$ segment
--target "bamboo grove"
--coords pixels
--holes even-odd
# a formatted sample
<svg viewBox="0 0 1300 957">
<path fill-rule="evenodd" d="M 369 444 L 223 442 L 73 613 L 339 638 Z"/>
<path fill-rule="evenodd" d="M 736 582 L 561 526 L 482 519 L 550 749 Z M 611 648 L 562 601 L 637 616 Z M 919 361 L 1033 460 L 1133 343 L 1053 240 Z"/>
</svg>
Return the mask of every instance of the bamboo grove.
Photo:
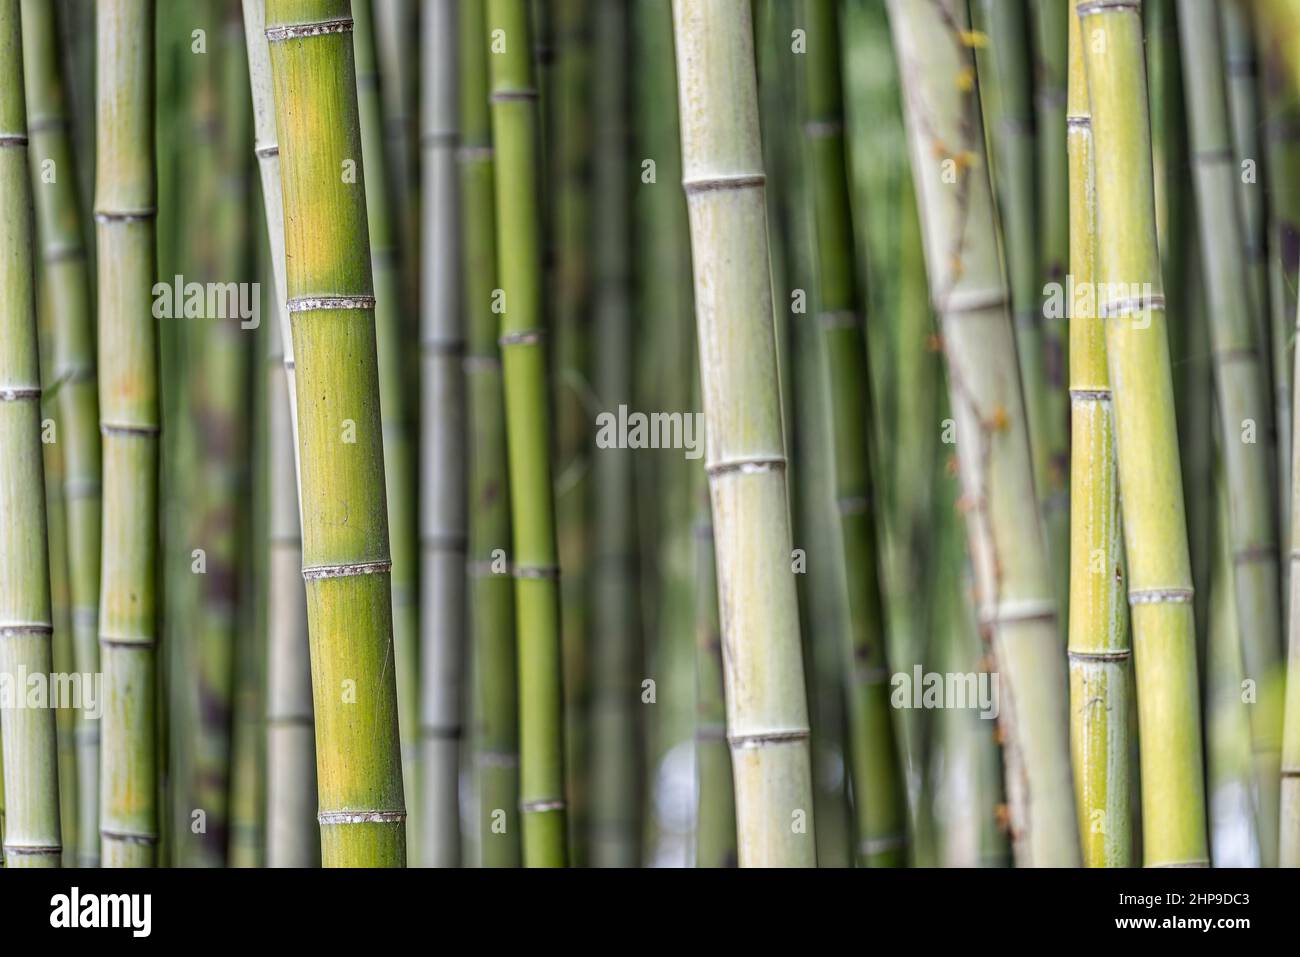
<svg viewBox="0 0 1300 957">
<path fill-rule="evenodd" d="M 0 829 L 4 867 L 973 867 L 1300 866 L 1300 443 L 1295 443 L 1300 213 L 1300 0 L 0 0 Z"/>
</svg>

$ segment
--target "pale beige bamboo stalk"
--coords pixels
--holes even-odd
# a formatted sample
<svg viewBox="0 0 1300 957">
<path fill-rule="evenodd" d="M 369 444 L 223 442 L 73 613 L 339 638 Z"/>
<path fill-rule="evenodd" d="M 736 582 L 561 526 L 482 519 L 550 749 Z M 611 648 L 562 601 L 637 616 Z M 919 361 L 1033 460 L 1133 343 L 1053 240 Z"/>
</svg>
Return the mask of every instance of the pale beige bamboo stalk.
<svg viewBox="0 0 1300 957">
<path fill-rule="evenodd" d="M 809 733 L 787 499 L 786 463 L 775 340 L 750 0 L 675 0 L 673 8 L 677 58 L 684 181 L 690 221 L 711 498 L 714 520 L 729 742 L 734 772 L 740 866 L 814 866 L 816 861 L 809 751 Z"/>
</svg>

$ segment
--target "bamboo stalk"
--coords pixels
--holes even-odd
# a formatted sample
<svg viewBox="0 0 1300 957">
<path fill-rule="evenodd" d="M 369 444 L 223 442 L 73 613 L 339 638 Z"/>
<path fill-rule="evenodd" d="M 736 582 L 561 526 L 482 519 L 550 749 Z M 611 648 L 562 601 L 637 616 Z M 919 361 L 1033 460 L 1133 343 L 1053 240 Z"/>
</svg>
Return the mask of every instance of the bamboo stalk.
<svg viewBox="0 0 1300 957">
<path fill-rule="evenodd" d="M 101 666 L 104 674 L 100 800 L 101 863 L 105 866 L 153 866 L 159 833 L 156 679 L 159 423 L 157 326 L 152 317 L 151 292 L 155 276 L 156 174 L 154 164 L 154 0 L 105 0 L 97 5 L 97 89 L 98 106 L 95 209 L 98 253 L 99 390 L 103 462 L 102 580 L 99 618 Z"/>
<path fill-rule="evenodd" d="M 54 328 L 53 380 L 61 382 L 57 402 L 64 468 L 63 496 L 66 505 L 74 670 L 81 674 L 99 674 L 98 619 L 100 540 L 100 443 L 94 332 L 90 279 L 60 66 L 58 26 L 53 5 L 39 0 L 22 0 L 22 19 L 31 158 L 40 247 Z M 77 862 L 81 867 L 99 865 L 99 727 L 79 708 L 76 719 L 77 777 L 78 783 Z M 56 174 L 50 183 L 43 174 L 47 160 Z"/>
<path fill-rule="evenodd" d="M 1300 867 L 1300 566 L 1300 481 L 1300 442 L 1293 442 L 1289 491 L 1290 499 L 1289 606 L 1287 673 L 1285 689 L 1283 738 L 1282 745 L 1278 864 L 1283 867 Z M 1300 388 L 1292 391 L 1292 422 L 1300 421 Z M 1300 350 L 1294 350 L 1295 361 L 1300 364 Z M 1300 314 L 1294 327 L 1300 331 Z"/>
<path fill-rule="evenodd" d="M 5 463 L 0 469 L 0 663 L 0 674 L 8 681 L 11 697 L 0 710 L 5 818 L 3 853 L 7 868 L 59 867 L 62 859 L 55 702 L 33 702 L 27 676 L 51 676 L 53 670 L 53 631 L 43 463 L 35 278 L 36 242 L 28 164 L 28 123 L 24 99 L 23 54 L 18 0 L 0 0 L 0 167 L 0 388 L 0 448 L 5 449 Z"/>
<path fill-rule="evenodd" d="M 1194 184 L 1199 214 L 1202 261 L 1205 266 L 1216 387 L 1230 508 L 1229 519 L 1237 611 L 1246 677 L 1257 686 L 1257 705 L 1251 709 L 1252 745 L 1255 757 L 1259 836 L 1265 865 L 1273 861 L 1277 838 L 1277 808 L 1279 752 L 1280 613 L 1278 583 L 1277 519 L 1273 501 L 1271 423 L 1267 365 L 1261 355 L 1250 262 L 1244 253 L 1243 222 L 1223 63 L 1220 53 L 1215 3 L 1198 0 L 1182 0 L 1178 11 L 1189 119 L 1189 144 L 1194 160 Z"/>
<path fill-rule="evenodd" d="M 626 448 L 599 449 L 594 462 L 593 620 L 591 730 L 590 864 L 597 867 L 636 867 L 641 861 L 642 766 L 640 683 L 643 671 L 636 554 L 634 453 Z M 595 388 L 603 409 L 614 410 L 632 400 L 634 360 L 630 291 L 632 271 L 629 115 L 630 95 L 627 65 L 630 42 L 628 11 L 623 3 L 598 3 L 594 12 L 592 43 L 596 82 L 592 145 L 596 160 L 592 202 L 597 213 L 593 225 L 595 352 Z"/>
<path fill-rule="evenodd" d="M 684 181 L 691 231 L 711 496 L 714 520 L 729 743 L 735 780 L 738 858 L 741 866 L 816 866 L 807 710 L 788 514 L 782 415 L 776 359 L 750 4 L 744 0 L 675 0 L 673 9 L 678 75 Z"/>
<path fill-rule="evenodd" d="M 810 46 L 806 62 L 806 108 L 804 135 L 812 175 L 819 302 L 818 319 L 827 359 L 834 451 L 835 493 L 842 557 L 849 586 L 849 620 L 844 645 L 849 738 L 856 819 L 856 859 L 860 866 L 900 866 L 906 862 L 906 814 L 889 702 L 889 672 L 885 646 L 885 609 L 881 590 L 879 545 L 874 514 L 875 484 L 869 442 L 872 408 L 866 344 L 852 256 L 854 244 L 844 146 L 838 15 L 833 0 L 806 0 L 805 20 Z"/>
<path fill-rule="evenodd" d="M 420 641 L 417 525 L 415 491 L 415 457 L 404 372 L 407 360 L 403 280 L 399 270 L 400 228 L 396 197 L 402 195 L 390 176 L 385 156 L 384 116 L 381 105 L 381 82 L 371 0 L 356 0 L 353 4 L 360 126 L 363 152 L 371 158 L 365 184 L 376 303 L 375 318 L 390 547 L 392 559 L 393 621 L 404 792 L 408 799 L 407 838 L 410 847 L 419 848 L 420 814 Z"/>
<path fill-rule="evenodd" d="M 268 0 L 266 20 L 281 153 L 288 301 L 296 358 L 304 570 L 313 679 L 322 860 L 326 866 L 405 866 L 405 819 L 393 654 L 392 604 L 372 280 L 349 4 L 344 0 L 307 4 L 301 0 Z"/>
<path fill-rule="evenodd" d="M 551 438 L 543 312 L 538 155 L 538 109 L 528 8 L 524 0 L 487 0 L 491 118 L 496 160 L 495 206 L 499 235 L 497 279 L 502 300 L 500 336 L 503 364 L 518 648 L 521 763 L 520 791 L 525 866 L 564 866 L 567 860 L 562 673 L 555 511 L 551 480 Z"/>
<path fill-rule="evenodd" d="M 958 464 L 981 630 L 992 646 L 1000 687 L 999 729 L 1002 737 L 1012 842 L 1018 866 L 1077 865 L 1079 855 L 1069 763 L 1065 662 L 1061 659 L 1055 598 L 1038 515 L 1022 506 L 1035 498 L 1025 410 L 1020 395 L 1006 289 L 999 261 L 991 192 L 980 135 L 965 7 L 950 0 L 924 8 L 894 0 L 889 7 L 902 78 L 914 183 L 921 214 L 932 301 L 939 315 L 957 443 Z"/>
<path fill-rule="evenodd" d="M 480 864 L 486 867 L 514 867 L 520 863 L 518 804 L 519 787 L 514 590 L 506 569 L 494 566 L 494 552 L 509 550 L 510 534 L 502 379 L 496 315 L 492 308 L 497 252 L 494 203 L 494 164 L 488 103 L 488 52 L 484 4 L 462 5 L 459 18 L 460 189 L 463 297 L 467 320 L 465 379 L 469 416 L 468 450 L 470 635 L 473 663 L 474 752 L 478 788 Z"/>
<path fill-rule="evenodd" d="M 465 335 L 461 313 L 459 186 L 456 156 L 458 141 L 458 5 L 448 0 L 425 0 L 422 21 L 423 96 L 421 122 L 424 282 L 421 344 L 422 360 L 421 531 L 422 600 L 420 737 L 424 767 L 423 792 L 422 865 L 456 867 L 461 857 L 459 782 L 462 711 L 461 695 L 466 617 L 466 478 L 463 466 L 466 448 Z"/>
<path fill-rule="evenodd" d="M 1129 867 L 1132 848 L 1129 761 L 1129 677 L 1131 650 L 1128 641 L 1112 400 L 1107 364 L 1105 319 L 1098 315 L 1092 293 L 1096 283 L 1097 217 L 1091 120 L 1079 22 L 1072 9 L 1069 19 L 1069 69 L 1067 139 L 1069 159 L 1070 234 L 1070 277 L 1085 296 L 1070 303 L 1071 481 L 1071 515 L 1069 641 L 1071 740 L 1080 841 L 1085 867 Z"/>
<path fill-rule="evenodd" d="M 1192 591 L 1155 218 L 1140 10 L 1132 5 L 1085 0 L 1075 5 L 1081 24 L 1093 138 L 1098 227 L 1097 288 L 1106 292 L 1095 305 L 1104 318 L 1129 581 L 1128 592 L 1136 660 L 1136 685 L 1141 741 L 1142 820 L 1145 863 L 1149 866 L 1204 865 L 1207 861 L 1204 800 Z"/>
<path fill-rule="evenodd" d="M 269 351 L 268 394 L 271 485 L 268 525 L 272 553 L 269 558 L 267 668 L 267 865 L 273 867 L 301 867 L 319 864 L 320 838 L 315 812 L 317 794 L 313 712 L 306 604 L 301 576 L 302 544 L 299 502 L 298 425 L 292 334 L 287 306 L 283 202 L 269 51 L 265 33 L 266 0 L 244 0 L 243 7 L 252 97 L 255 144 L 271 259 L 276 326 Z"/>
</svg>

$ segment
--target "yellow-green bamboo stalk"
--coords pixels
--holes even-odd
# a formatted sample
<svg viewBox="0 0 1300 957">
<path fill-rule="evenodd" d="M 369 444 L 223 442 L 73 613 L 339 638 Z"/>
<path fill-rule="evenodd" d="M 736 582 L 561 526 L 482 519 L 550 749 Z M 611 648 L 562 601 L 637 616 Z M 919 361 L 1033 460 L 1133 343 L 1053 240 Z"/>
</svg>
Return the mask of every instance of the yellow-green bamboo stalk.
<svg viewBox="0 0 1300 957">
<path fill-rule="evenodd" d="M 1278 864 L 1284 867 L 1300 867 L 1300 481 L 1300 442 L 1293 442 L 1289 491 L 1290 498 L 1289 615 L 1287 668 L 1285 692 L 1283 739 L 1282 745 Z M 1300 388 L 1293 391 L 1293 422 L 1300 422 Z M 1300 371 L 1300 350 L 1295 350 L 1295 360 L 1298 364 L 1294 371 Z M 1300 314 L 1294 327 L 1300 332 Z"/>
<path fill-rule="evenodd" d="M 46 684 L 46 701 L 33 699 L 27 676 L 53 677 L 53 633 L 40 409 L 41 389 L 34 266 L 36 244 L 28 163 L 28 128 L 24 97 L 23 54 L 18 0 L 0 0 L 0 449 L 4 449 L 0 475 L 0 676 L 9 687 L 9 697 L 0 709 L 5 817 L 3 854 L 7 867 L 59 867 L 62 855 L 55 709 Z"/>
<path fill-rule="evenodd" d="M 269 448 L 271 479 L 269 527 L 270 545 L 267 625 L 267 778 L 266 863 L 272 867 L 301 867 L 319 864 L 320 842 L 315 813 L 317 798 L 311 676 L 305 596 L 301 576 L 301 530 L 299 506 L 297 405 L 291 329 L 287 306 L 283 202 L 268 43 L 265 34 L 265 0 L 243 0 L 244 24 L 248 53 L 255 142 L 271 256 L 276 327 L 269 355 L 274 367 L 268 370 Z"/>
<path fill-rule="evenodd" d="M 376 306 L 375 317 L 390 545 L 393 567 L 392 573 L 394 642 L 404 786 L 408 806 L 407 827 L 408 845 L 417 846 L 419 819 L 420 746 L 419 742 L 420 666 L 419 601 L 416 571 L 418 542 L 414 489 L 414 455 L 404 372 L 407 361 L 405 316 L 399 258 L 396 197 L 401 194 L 393 187 L 384 158 L 384 120 L 381 104 L 380 72 L 370 0 L 354 0 L 355 46 L 361 138 L 369 172 L 365 181 Z"/>
<path fill-rule="evenodd" d="M 421 307 L 421 509 L 420 748 L 423 763 L 421 845 L 423 866 L 455 867 L 461 858 L 459 785 L 462 702 L 461 694 L 466 620 L 466 523 L 464 330 L 460 302 L 460 257 L 459 186 L 456 153 L 458 142 L 458 9 L 453 0 L 424 0 L 422 14 L 422 83 L 421 130 L 423 227 L 423 287 Z"/>
<path fill-rule="evenodd" d="M 470 424 L 468 459 L 470 632 L 472 654 L 475 773 L 478 797 L 478 847 L 482 867 L 515 867 L 520 863 L 518 716 L 513 582 L 493 553 L 509 550 L 510 536 L 502 378 L 496 315 L 493 311 L 497 246 L 494 201 L 494 166 L 488 100 L 488 54 L 483 3 L 463 4 L 459 15 L 460 191 L 463 294 L 467 323 L 465 375 Z"/>
<path fill-rule="evenodd" d="M 1273 495 L 1272 407 L 1268 391 L 1269 367 L 1260 351 L 1260 323 L 1256 321 L 1254 266 L 1245 254 L 1244 219 L 1238 192 L 1241 171 L 1234 155 L 1227 88 L 1218 32 L 1218 5 L 1212 0 L 1181 0 L 1178 11 L 1196 197 L 1210 320 L 1219 425 L 1225 463 L 1236 602 L 1246 679 L 1254 683 L 1257 703 L 1250 710 L 1256 773 L 1257 824 L 1265 865 L 1275 860 L 1280 733 L 1281 653 L 1276 510 Z"/>
<path fill-rule="evenodd" d="M 288 300 L 296 357 L 303 549 L 313 681 L 322 862 L 327 866 L 405 866 L 405 817 L 393 656 L 392 604 L 373 293 L 350 10 L 347 0 L 268 0 L 266 22 L 280 142 Z"/>
<path fill-rule="evenodd" d="M 523 850 L 525 866 L 565 866 L 567 858 L 561 641 L 555 513 L 551 471 L 551 429 L 544 329 L 541 230 L 538 103 L 528 6 L 524 0 L 488 0 L 486 25 L 489 56 L 491 118 L 497 168 L 495 182 L 501 324 L 500 344 L 503 359 L 518 645 L 521 764 L 520 801 L 523 823 Z"/>
<path fill-rule="evenodd" d="M 155 260 L 156 177 L 154 149 L 154 0 L 105 0 L 97 5 L 97 127 L 95 213 L 98 251 L 99 391 L 103 461 L 102 579 L 99 618 L 104 707 L 101 728 L 100 829 L 102 866 L 154 866 L 159 832 L 156 680 L 158 528 L 159 404 L 157 324 L 152 315 Z"/>
<path fill-rule="evenodd" d="M 32 176 L 40 246 L 54 331 L 53 378 L 60 383 L 57 399 L 64 477 L 62 492 L 66 508 L 74 670 L 82 675 L 99 673 L 98 620 L 100 541 L 100 440 L 91 285 L 59 58 L 59 33 L 54 4 L 39 0 L 22 0 L 23 44 Z M 75 729 L 78 785 L 77 861 L 80 866 L 99 865 L 99 725 L 78 708 Z"/>
<path fill-rule="evenodd" d="M 922 220 L 932 301 L 939 315 L 957 443 L 957 457 L 981 630 L 991 643 L 999 679 L 1001 731 L 1012 842 L 1020 866 L 1068 866 L 1080 862 L 1069 761 L 1066 666 L 1060 651 L 1056 602 L 1038 511 L 1024 506 L 1036 500 L 1024 405 L 1021 398 L 1013 337 L 975 91 L 970 32 L 964 3 L 948 0 L 925 6 L 892 0 L 889 7 L 902 80 L 914 185 Z"/>
<path fill-rule="evenodd" d="M 1097 312 L 1104 318 L 1129 581 L 1128 593 L 1136 659 L 1136 686 L 1140 734 L 1143 846 L 1147 866 L 1204 866 L 1207 862 L 1205 814 L 1192 589 L 1156 228 L 1141 14 L 1136 4 L 1114 0 L 1084 0 L 1077 4 L 1089 92 L 1097 205 Z"/>
<path fill-rule="evenodd" d="M 1070 305 L 1071 491 L 1070 595 L 1068 639 L 1071 697 L 1071 741 L 1081 848 L 1085 867 L 1129 867 L 1132 845 L 1129 760 L 1130 661 L 1111 391 L 1107 368 L 1105 320 L 1097 314 L 1094 291 L 1096 275 L 1096 199 L 1091 122 L 1079 22 L 1071 9 L 1069 19 L 1069 67 L 1067 132 L 1070 210 L 1070 275 L 1073 288 L 1081 292 Z"/>
<path fill-rule="evenodd" d="M 808 721 L 787 499 L 786 462 L 776 352 L 750 3 L 746 0 L 676 0 L 673 5 L 684 181 L 690 222 L 710 486 L 714 522 L 729 742 L 735 781 L 738 857 L 741 866 L 816 866 Z"/>
<path fill-rule="evenodd" d="M 862 866 L 900 866 L 906 862 L 906 805 L 889 701 L 889 673 L 885 645 L 886 623 L 881 581 L 880 542 L 875 521 L 875 478 L 869 440 L 872 418 L 871 385 L 868 378 L 867 345 L 855 276 L 854 242 L 844 142 L 839 19 L 834 0 L 806 0 L 804 24 L 808 32 L 804 135 L 811 176 L 817 262 L 819 323 L 827 362 L 833 442 L 834 490 L 844 568 L 848 583 L 849 611 L 843 651 L 846 677 L 847 722 L 856 822 L 856 861 Z"/>
</svg>

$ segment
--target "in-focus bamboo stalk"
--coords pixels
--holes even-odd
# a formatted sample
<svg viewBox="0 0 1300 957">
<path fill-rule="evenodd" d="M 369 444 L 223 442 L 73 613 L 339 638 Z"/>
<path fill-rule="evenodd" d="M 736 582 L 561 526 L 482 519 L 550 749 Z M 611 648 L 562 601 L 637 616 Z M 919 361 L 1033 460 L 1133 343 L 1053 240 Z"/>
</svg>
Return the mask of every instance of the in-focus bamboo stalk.
<svg viewBox="0 0 1300 957">
<path fill-rule="evenodd" d="M 714 523 L 729 742 L 735 782 L 738 854 L 740 866 L 816 866 L 808 722 L 787 500 L 785 449 L 774 331 L 751 13 L 749 0 L 675 0 L 673 7 L 679 94 L 684 184 L 690 220 L 710 486 Z"/>
<path fill-rule="evenodd" d="M 1181 0 L 1178 14 L 1200 236 L 1208 299 L 1216 395 L 1229 501 L 1229 526 L 1239 628 L 1246 678 L 1254 683 L 1257 703 L 1250 710 L 1256 773 L 1257 828 L 1266 866 L 1275 860 L 1280 736 L 1281 653 L 1276 510 L 1274 506 L 1271 412 L 1268 389 L 1269 367 L 1262 353 L 1255 297 L 1259 294 L 1247 254 L 1243 230 L 1250 213 L 1240 208 L 1240 170 L 1234 156 L 1227 87 L 1217 28 L 1218 5 L 1211 0 Z"/>
<path fill-rule="evenodd" d="M 267 668 L 267 779 L 266 864 L 271 867 L 305 867 L 320 863 L 320 837 L 315 815 L 317 798 L 314 726 L 305 591 L 301 582 L 302 544 L 299 501 L 298 424 L 292 335 L 287 305 L 283 201 L 269 48 L 265 33 L 266 0 L 243 0 L 244 26 L 248 52 L 255 144 L 271 258 L 276 329 L 272 330 L 268 379 L 270 497 Z"/>
<path fill-rule="evenodd" d="M 98 620 L 100 546 L 100 441 L 93 316 L 87 253 L 82 228 L 82 213 L 60 69 L 58 25 L 53 4 L 40 0 L 22 0 L 22 14 L 31 168 L 42 260 L 54 330 L 53 377 L 60 383 L 57 404 L 64 469 L 63 496 L 66 509 L 74 670 L 83 675 L 99 673 Z M 99 725 L 78 708 L 76 722 L 78 808 L 76 860 L 81 867 L 99 865 Z M 45 175 L 47 161 L 54 176 Z"/>
<path fill-rule="evenodd" d="M 33 702 L 28 677 L 53 675 L 53 628 L 42 443 L 41 396 L 35 278 L 36 238 L 28 164 L 28 125 L 24 94 L 22 33 L 18 0 L 0 0 L 0 449 L 4 450 L 0 473 L 0 675 L 10 689 L 0 713 L 5 821 L 3 855 L 7 868 L 60 867 L 62 859 L 55 701 Z"/>
<path fill-rule="evenodd" d="M 392 602 L 373 294 L 350 7 L 347 1 L 268 0 L 266 18 L 281 156 L 288 304 L 295 347 L 302 495 L 303 561 L 311 648 L 322 859 L 326 866 L 405 866 L 405 818 L 393 653 Z"/>
<path fill-rule="evenodd" d="M 842 648 L 845 663 L 848 736 L 855 811 L 856 860 L 860 866 L 900 866 L 906 862 L 906 808 L 889 701 L 889 672 L 885 644 L 885 608 L 882 594 L 880 548 L 875 519 L 877 505 L 870 442 L 872 403 L 865 336 L 853 260 L 854 241 L 844 143 L 839 17 L 834 0 L 807 0 L 804 21 L 810 44 L 807 56 L 804 135 L 812 183 L 818 285 L 818 315 L 827 363 L 832 425 L 836 509 L 849 598 L 849 618 Z"/>
<path fill-rule="evenodd" d="M 488 50 L 484 4 L 462 4 L 459 19 L 460 218 L 462 299 L 466 313 L 467 335 L 464 369 L 469 419 L 468 449 L 469 613 L 472 666 L 473 747 L 478 799 L 478 845 L 482 867 L 515 867 L 520 863 L 518 715 L 514 605 L 514 589 L 507 568 L 495 559 L 508 552 L 511 538 L 501 360 L 498 344 L 498 320 L 492 306 L 496 285 L 497 245 L 495 226 L 494 163 L 488 102 Z"/>
<path fill-rule="evenodd" d="M 156 672 L 158 532 L 159 400 L 157 324 L 153 318 L 152 290 L 155 276 L 156 175 L 154 149 L 154 0 L 105 0 L 97 5 L 97 134 L 95 210 L 98 255 L 99 391 L 103 461 L 103 501 L 101 595 L 99 618 L 104 707 L 101 728 L 100 829 L 102 866 L 153 866 L 156 862 L 159 831 Z"/>
<path fill-rule="evenodd" d="M 1205 815 L 1192 588 L 1155 217 L 1141 14 L 1137 7 L 1098 0 L 1082 0 L 1074 8 L 1080 17 L 1090 107 L 1097 205 L 1097 307 L 1105 322 L 1128 575 L 1140 735 L 1144 859 L 1147 866 L 1207 864 Z"/>
<path fill-rule="evenodd" d="M 591 579 L 593 611 L 590 783 L 591 790 L 588 847 L 590 864 L 597 867 L 636 867 L 641 863 L 642 805 L 641 679 L 644 674 L 636 554 L 634 451 L 628 449 L 602 448 L 594 453 L 594 534 Z M 596 212 L 592 236 L 595 337 L 594 384 L 602 409 L 613 410 L 632 401 L 634 370 L 634 330 L 631 311 L 631 154 L 630 150 L 629 15 L 625 3 L 596 3 L 592 38 L 595 95 L 592 145 L 595 165 L 592 201 Z"/>
<path fill-rule="evenodd" d="M 423 288 L 421 308 L 422 412 L 420 536 L 421 540 L 420 745 L 422 753 L 422 866 L 457 867 L 461 856 L 459 789 L 462 713 L 461 687 L 465 649 L 466 596 L 465 343 L 460 293 L 461 278 L 458 167 L 458 5 L 451 0 L 425 0 L 422 13 L 422 86 L 421 125 L 423 232 L 421 241 Z"/>
<path fill-rule="evenodd" d="M 1071 287 L 1084 293 L 1070 304 L 1071 498 L 1070 587 L 1068 643 L 1071 695 L 1070 724 L 1078 823 L 1084 865 L 1094 867 L 1129 867 L 1132 845 L 1129 761 L 1130 660 L 1111 390 L 1107 368 L 1105 320 L 1097 313 L 1095 298 L 1097 222 L 1092 133 L 1079 21 L 1072 8 L 1069 17 L 1069 69 L 1067 135 L 1069 170 Z"/>
<path fill-rule="evenodd" d="M 551 439 L 542 282 L 538 107 L 528 5 L 524 0 L 487 0 L 491 118 L 496 161 L 495 208 L 499 236 L 498 265 L 500 340 L 503 361 L 518 649 L 521 764 L 520 791 L 525 866 L 564 866 L 567 860 L 562 671 L 555 511 L 551 472 Z"/>
<path fill-rule="evenodd" d="M 1080 861 L 1069 760 L 1065 661 L 1061 658 L 1055 596 L 1037 510 L 1025 511 L 1025 502 L 1036 501 L 1025 410 L 1020 394 L 1006 284 L 1003 280 L 991 191 L 981 134 L 965 5 L 949 0 L 923 7 L 903 0 L 891 0 L 889 7 L 902 78 L 914 183 L 921 215 L 932 301 L 939 315 L 957 443 L 957 459 L 974 575 L 979 626 L 991 644 L 999 681 L 1001 734 L 1013 849 L 1019 866 L 1069 866 Z"/>
<path fill-rule="evenodd" d="M 420 643 L 417 568 L 418 531 L 416 514 L 414 449 L 405 372 L 409 352 L 403 345 L 409 341 L 400 260 L 399 192 L 384 161 L 385 143 L 380 70 L 371 0 L 353 0 L 361 145 L 370 160 L 365 184 L 376 304 L 375 318 L 390 547 L 392 559 L 393 629 L 404 786 L 408 806 L 407 827 L 408 846 L 417 848 L 420 829 Z"/>
</svg>

